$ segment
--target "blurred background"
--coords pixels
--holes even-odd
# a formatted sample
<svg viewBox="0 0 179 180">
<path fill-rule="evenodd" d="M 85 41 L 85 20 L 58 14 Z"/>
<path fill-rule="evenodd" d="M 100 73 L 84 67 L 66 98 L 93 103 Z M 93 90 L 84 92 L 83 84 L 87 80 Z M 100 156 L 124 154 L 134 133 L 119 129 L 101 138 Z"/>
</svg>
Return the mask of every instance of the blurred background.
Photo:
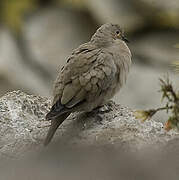
<svg viewBox="0 0 179 180">
<path fill-rule="evenodd" d="M 89 41 L 91 36 L 100 25 L 107 22 L 118 23 L 125 31 L 130 42 L 129 46 L 132 52 L 133 58 L 133 63 L 127 83 L 118 95 L 114 98 L 116 102 L 126 105 L 133 109 L 141 109 L 155 107 L 159 106 L 161 97 L 158 91 L 160 88 L 158 79 L 168 72 L 171 79 L 177 88 L 178 82 L 178 76 L 171 67 L 171 63 L 179 59 L 179 24 L 179 0 L 137 0 L 133 1 L 129 0 L 37 0 L 0 0 L 0 96 L 4 95 L 6 92 L 19 89 L 29 93 L 50 97 L 52 92 L 52 85 L 58 70 L 65 62 L 68 56 L 74 48 L 85 42 Z"/>
<path fill-rule="evenodd" d="M 179 0 L 114 0 L 0 0 L 0 97 L 9 91 L 20 89 L 28 93 L 51 97 L 52 89 L 52 85 L 59 69 L 65 62 L 72 50 L 81 44 L 88 41 L 99 26 L 107 22 L 118 23 L 125 31 L 130 42 L 129 46 L 132 52 L 133 58 L 133 63 L 127 83 L 118 95 L 114 98 L 116 102 L 123 104 L 133 109 L 141 109 L 161 106 L 160 104 L 161 96 L 159 92 L 159 78 L 168 73 L 176 88 L 179 84 L 179 75 L 174 72 L 171 63 L 179 59 Z M 94 152 L 87 148 L 74 151 L 74 146 L 67 150 L 61 145 L 44 153 L 40 153 L 33 158 L 28 158 L 21 162 L 8 162 L 1 161 L 0 168 L 1 179 L 59 179 L 60 175 L 62 179 L 95 179 L 95 177 L 100 177 L 97 179 L 163 179 L 178 179 L 178 146 L 179 148 L 177 139 L 172 145 L 155 151 L 147 152 L 143 150 L 133 154 L 126 149 L 110 149 Z M 165 116 L 161 116 L 155 120 L 165 121 Z M 152 147 L 147 148 L 149 151 Z"/>
<path fill-rule="evenodd" d="M 64 147 L 63 144 L 57 144 L 52 148 L 42 152 L 34 154 L 29 157 L 27 157 L 20 161 L 10 161 L 8 162 L 1 160 L 0 167 L 1 179 L 4 180 L 35 180 L 33 179 L 42 180 L 113 180 L 178 180 L 179 174 L 179 165 L 178 161 L 179 153 L 179 149 L 178 142 L 176 141 L 163 147 L 157 150 L 153 150 L 156 148 L 150 147 L 144 148 L 139 151 L 134 151 L 127 148 L 123 149 L 110 147 L 108 146 L 97 149 L 93 147 L 80 147 L 76 148 L 72 147 Z"/>
</svg>

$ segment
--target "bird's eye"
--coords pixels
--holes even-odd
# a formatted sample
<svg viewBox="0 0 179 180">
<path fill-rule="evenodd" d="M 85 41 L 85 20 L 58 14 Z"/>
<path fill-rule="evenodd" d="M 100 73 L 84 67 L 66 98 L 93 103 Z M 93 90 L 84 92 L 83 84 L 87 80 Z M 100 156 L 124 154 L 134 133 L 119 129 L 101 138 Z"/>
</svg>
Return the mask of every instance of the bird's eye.
<svg viewBox="0 0 179 180">
<path fill-rule="evenodd" d="M 116 34 L 119 34 L 121 32 L 117 31 L 116 30 Z"/>
</svg>

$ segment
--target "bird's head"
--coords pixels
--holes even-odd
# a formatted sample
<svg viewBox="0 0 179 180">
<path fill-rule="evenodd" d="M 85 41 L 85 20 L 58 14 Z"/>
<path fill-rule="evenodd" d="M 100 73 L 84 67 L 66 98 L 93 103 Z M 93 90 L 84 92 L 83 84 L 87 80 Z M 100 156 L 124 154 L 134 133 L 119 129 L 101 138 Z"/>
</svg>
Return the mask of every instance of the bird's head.
<svg viewBox="0 0 179 180">
<path fill-rule="evenodd" d="M 104 44 L 112 42 L 118 39 L 119 39 L 125 42 L 129 42 L 124 35 L 124 33 L 118 24 L 107 23 L 103 25 L 98 29 L 97 30 L 93 36 L 92 35 L 91 41 L 101 44 Z"/>
</svg>

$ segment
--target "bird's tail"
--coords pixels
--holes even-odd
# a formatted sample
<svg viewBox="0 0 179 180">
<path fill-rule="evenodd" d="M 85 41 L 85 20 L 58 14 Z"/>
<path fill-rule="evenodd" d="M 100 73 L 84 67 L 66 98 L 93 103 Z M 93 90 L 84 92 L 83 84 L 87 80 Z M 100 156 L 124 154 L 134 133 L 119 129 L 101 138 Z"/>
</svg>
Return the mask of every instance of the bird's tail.
<svg viewBox="0 0 179 180">
<path fill-rule="evenodd" d="M 59 118 L 53 119 L 51 121 L 51 125 L 48 131 L 46 138 L 44 142 L 44 146 L 47 146 L 51 141 L 57 129 L 60 125 L 70 114 L 69 112 L 67 113 L 65 113 L 58 117 Z"/>
</svg>

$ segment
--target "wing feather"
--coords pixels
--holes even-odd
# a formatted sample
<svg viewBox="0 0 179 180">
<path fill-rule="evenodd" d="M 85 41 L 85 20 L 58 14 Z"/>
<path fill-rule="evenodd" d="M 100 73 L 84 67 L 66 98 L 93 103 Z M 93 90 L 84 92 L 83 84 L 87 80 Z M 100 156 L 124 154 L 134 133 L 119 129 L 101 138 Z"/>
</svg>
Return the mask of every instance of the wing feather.
<svg viewBox="0 0 179 180">
<path fill-rule="evenodd" d="M 79 47 L 82 49 L 77 49 L 76 52 L 74 51 L 70 57 L 70 59 L 66 65 L 62 70 L 60 76 L 56 79 L 54 93 L 54 104 L 56 104 L 58 100 L 62 106 L 61 105 L 58 111 L 58 106 L 54 106 L 51 111 L 57 112 L 69 111 L 80 104 L 86 100 L 90 100 L 87 98 L 91 98 L 90 102 L 91 101 L 104 90 L 110 87 L 113 78 L 115 78 L 114 63 L 108 63 L 111 59 L 110 55 L 104 53 L 106 52 L 101 52 L 101 50 L 94 47 L 89 47 L 87 45 Z M 80 67 L 80 61 L 84 65 Z"/>
</svg>

